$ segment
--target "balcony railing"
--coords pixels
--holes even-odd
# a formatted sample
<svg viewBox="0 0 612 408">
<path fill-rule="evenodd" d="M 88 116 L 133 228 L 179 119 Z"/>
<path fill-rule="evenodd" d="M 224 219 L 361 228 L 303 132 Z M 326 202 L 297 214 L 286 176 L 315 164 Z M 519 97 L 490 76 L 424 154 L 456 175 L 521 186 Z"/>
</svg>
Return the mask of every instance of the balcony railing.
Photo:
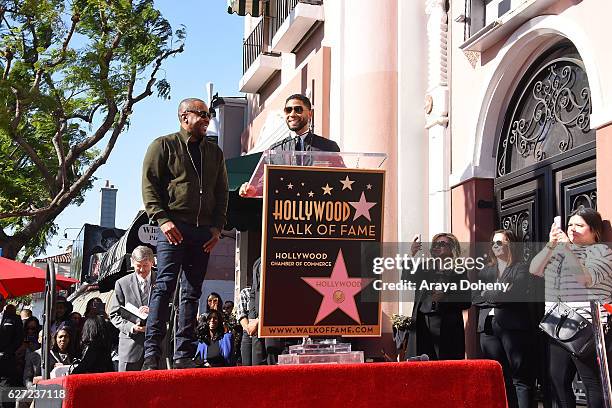
<svg viewBox="0 0 612 408">
<path fill-rule="evenodd" d="M 300 3 L 319 5 L 323 4 L 323 0 L 272 0 L 274 4 L 271 9 L 275 15 L 271 19 L 271 34 L 270 38 L 274 38 L 274 36 L 278 30 L 285 21 L 297 4 Z"/>
<path fill-rule="evenodd" d="M 265 44 L 265 37 L 264 22 L 265 18 L 262 18 L 256 27 L 249 36 L 243 43 L 243 74 L 245 73 L 255 60 L 262 52 Z"/>
</svg>

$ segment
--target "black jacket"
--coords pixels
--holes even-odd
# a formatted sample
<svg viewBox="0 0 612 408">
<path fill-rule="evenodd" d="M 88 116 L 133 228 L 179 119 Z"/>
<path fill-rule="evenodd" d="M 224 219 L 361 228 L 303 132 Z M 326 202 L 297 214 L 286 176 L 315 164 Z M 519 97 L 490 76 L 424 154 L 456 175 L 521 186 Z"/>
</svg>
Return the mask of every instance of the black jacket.
<svg viewBox="0 0 612 408">
<path fill-rule="evenodd" d="M 8 378 L 15 379 L 15 352 L 22 342 L 23 338 L 23 328 L 21 319 L 15 314 L 5 311 L 0 324 L 0 378 Z"/>
<path fill-rule="evenodd" d="M 336 152 L 340 152 L 340 149 L 337 143 L 326 138 L 317 135 L 311 132 L 309 132 L 305 137 L 303 151 L 317 151 Z M 282 140 L 271 146 L 269 150 L 296 151 L 297 136 L 290 136 Z"/>
<path fill-rule="evenodd" d="M 473 292 L 473 303 L 479 310 L 477 331 L 480 333 L 485 331 L 486 320 L 492 307 L 494 307 L 494 315 L 496 323 L 503 329 L 512 330 L 531 330 L 533 326 L 529 306 L 526 302 L 529 298 L 530 277 L 528 265 L 522 262 L 518 262 L 506 268 L 499 280 L 500 282 L 509 283 L 511 284 L 507 292 L 496 291 Z M 490 265 L 481 270 L 478 275 L 479 280 L 489 283 L 497 281 L 497 265 Z M 519 301 L 524 299 L 524 303 Z"/>
<path fill-rule="evenodd" d="M 463 359 L 465 354 L 465 338 L 463 316 L 463 311 L 471 307 L 469 291 L 454 291 L 444 294 L 443 298 L 436 304 L 434 313 L 423 314 L 420 309 L 425 297 L 429 295 L 427 291 L 419 290 L 422 281 L 426 280 L 430 282 L 435 281 L 453 282 L 459 285 L 460 280 L 468 278 L 464 275 L 452 271 L 438 272 L 431 270 L 418 269 L 415 274 L 410 280 L 414 281 L 417 286 L 412 314 L 415 324 L 408 338 L 407 351 L 407 357 L 413 357 L 426 353 L 419 349 L 417 339 L 421 336 L 431 337 L 437 339 L 439 350 L 438 359 Z M 431 333 L 422 333 L 425 328 L 424 323 L 417 320 L 425 318 L 429 319 Z M 431 274 L 439 274 L 439 278 L 432 277 Z M 432 359 L 436 357 L 429 355 Z"/>
<path fill-rule="evenodd" d="M 209 225 L 222 229 L 226 222 L 228 195 L 228 182 L 223 153 L 218 146 L 204 139 L 200 142 L 201 162 L 201 181 L 195 168 L 188 149 L 187 142 L 190 136 L 185 130 L 155 139 L 148 148 L 143 164 L 142 183 L 142 195 L 145 209 L 150 219 L 156 221 L 161 225 L 168 221 L 179 221 L 192 225 Z"/>
<path fill-rule="evenodd" d="M 110 372 L 114 371 L 114 366 L 111 357 L 111 345 L 97 344 L 95 343 L 84 347 L 81 360 L 76 364 L 73 367 L 71 374 L 96 373 Z"/>
</svg>

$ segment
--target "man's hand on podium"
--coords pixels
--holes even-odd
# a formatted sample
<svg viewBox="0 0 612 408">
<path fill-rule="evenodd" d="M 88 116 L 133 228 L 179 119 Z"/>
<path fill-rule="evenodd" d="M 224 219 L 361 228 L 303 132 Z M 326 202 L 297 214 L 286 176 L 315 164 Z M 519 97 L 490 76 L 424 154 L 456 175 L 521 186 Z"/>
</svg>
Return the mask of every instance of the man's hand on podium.
<svg viewBox="0 0 612 408">
<path fill-rule="evenodd" d="M 248 182 L 244 182 L 241 186 L 239 190 L 239 195 L 242 197 L 247 198 L 251 198 L 256 196 L 256 189 L 252 184 L 251 186 Z"/>
</svg>

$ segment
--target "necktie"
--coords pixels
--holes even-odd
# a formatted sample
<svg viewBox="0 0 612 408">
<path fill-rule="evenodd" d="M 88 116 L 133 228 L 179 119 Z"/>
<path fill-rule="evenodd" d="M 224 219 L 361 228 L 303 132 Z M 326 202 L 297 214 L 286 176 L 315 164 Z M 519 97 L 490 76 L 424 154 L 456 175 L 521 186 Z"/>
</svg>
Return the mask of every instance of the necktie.
<svg viewBox="0 0 612 408">
<path fill-rule="evenodd" d="M 147 306 L 149 301 L 150 288 L 149 285 L 148 281 L 145 281 L 143 285 L 142 286 L 141 298 L 141 302 L 143 306 Z"/>
<path fill-rule="evenodd" d="M 301 137 L 297 136 L 296 145 L 296 151 L 302 151 L 303 149 L 302 145 L 302 141 Z"/>
</svg>

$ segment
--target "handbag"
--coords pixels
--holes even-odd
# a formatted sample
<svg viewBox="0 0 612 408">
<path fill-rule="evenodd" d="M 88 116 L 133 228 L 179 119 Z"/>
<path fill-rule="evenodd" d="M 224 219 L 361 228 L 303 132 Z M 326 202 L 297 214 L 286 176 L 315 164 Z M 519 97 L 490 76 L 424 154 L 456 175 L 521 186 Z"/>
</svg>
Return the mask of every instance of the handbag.
<svg viewBox="0 0 612 408">
<path fill-rule="evenodd" d="M 595 347 L 593 336 L 593 325 L 588 320 L 578 313 L 577 309 L 573 308 L 562 302 L 560 300 L 546 312 L 539 325 L 540 329 L 555 341 L 559 345 L 576 357 L 581 358 L 594 353 Z"/>
</svg>

